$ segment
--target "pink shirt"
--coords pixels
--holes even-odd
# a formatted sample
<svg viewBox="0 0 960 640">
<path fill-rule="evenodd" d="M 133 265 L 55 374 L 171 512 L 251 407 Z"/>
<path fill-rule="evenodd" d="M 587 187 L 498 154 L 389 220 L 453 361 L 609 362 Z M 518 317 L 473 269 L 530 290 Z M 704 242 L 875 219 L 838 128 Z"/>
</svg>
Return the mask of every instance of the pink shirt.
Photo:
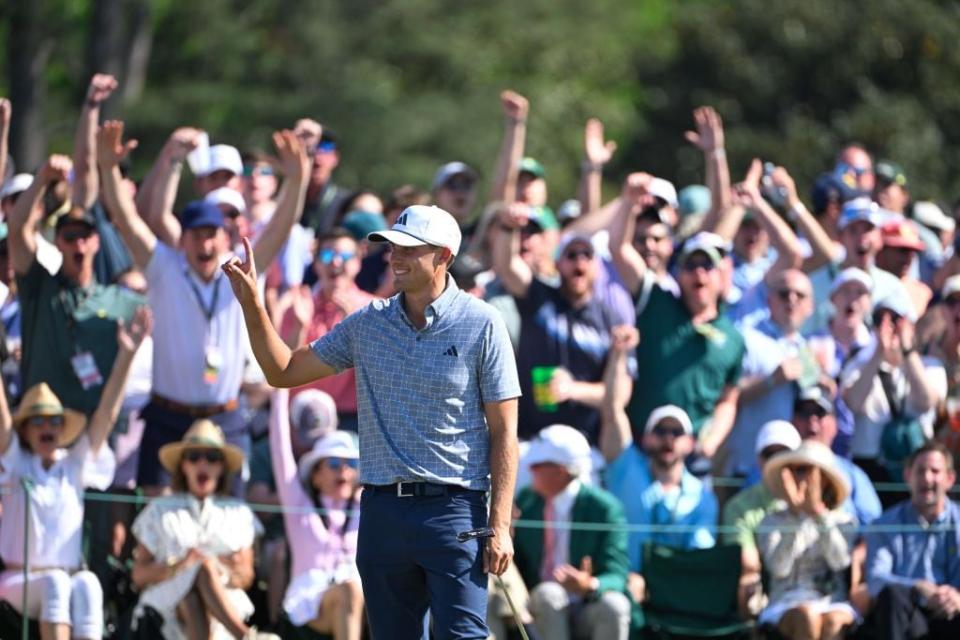
<svg viewBox="0 0 960 640">
<path fill-rule="evenodd" d="M 291 443 L 288 410 L 288 391 L 283 389 L 274 391 L 272 398 L 269 431 L 271 458 L 279 498 L 284 510 L 284 521 L 291 554 L 291 575 L 295 577 L 314 569 L 322 569 L 332 573 L 340 564 L 355 564 L 359 518 L 359 499 L 353 506 L 351 515 L 343 510 L 347 505 L 340 501 L 339 505 L 326 498 L 321 499 L 323 508 L 330 510 L 328 515 L 329 529 L 325 525 L 321 516 L 314 511 L 315 507 L 312 499 L 300 481 Z"/>
<path fill-rule="evenodd" d="M 331 395 L 339 413 L 357 413 L 357 404 L 355 371 L 350 369 L 339 374 L 321 379 L 293 390 L 291 397 L 304 390 L 312 388 L 321 390 Z M 308 344 L 332 330 L 333 327 L 347 316 L 340 307 L 332 301 L 323 298 L 320 291 L 314 297 L 314 314 L 306 332 L 306 340 Z M 352 288 L 347 294 L 358 308 L 377 298 L 351 284 Z M 288 310 L 281 321 L 281 335 L 287 335 L 294 320 L 293 310 Z"/>
</svg>

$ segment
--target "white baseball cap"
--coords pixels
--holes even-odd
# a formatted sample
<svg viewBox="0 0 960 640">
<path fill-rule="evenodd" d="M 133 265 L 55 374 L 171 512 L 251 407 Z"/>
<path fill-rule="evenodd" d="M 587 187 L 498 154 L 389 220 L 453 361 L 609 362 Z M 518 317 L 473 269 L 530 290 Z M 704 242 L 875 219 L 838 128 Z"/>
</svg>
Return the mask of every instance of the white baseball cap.
<svg viewBox="0 0 960 640">
<path fill-rule="evenodd" d="M 30 187 L 34 179 L 32 174 L 25 173 L 21 173 L 15 175 L 5 182 L 0 190 L 0 200 L 15 195 L 24 191 Z"/>
<path fill-rule="evenodd" d="M 359 459 L 359 453 L 355 437 L 351 432 L 337 430 L 328 434 L 315 443 L 312 450 L 302 457 L 298 466 L 298 471 L 302 484 L 309 486 L 310 482 L 310 477 L 317 462 L 323 459 L 330 458 Z"/>
<path fill-rule="evenodd" d="M 528 466 L 544 463 L 555 463 L 568 469 L 572 475 L 578 476 L 589 470 L 591 462 L 591 453 L 590 446 L 585 436 L 579 431 L 568 425 L 557 424 L 542 428 L 535 438 L 531 440 L 529 448 L 524 460 Z"/>
<path fill-rule="evenodd" d="M 243 175 L 243 165 L 240 153 L 235 147 L 228 145 L 220 144 L 209 147 L 209 158 L 208 163 L 203 173 L 198 175 L 205 176 L 219 170 L 226 170 L 238 176 Z"/>
<path fill-rule="evenodd" d="M 648 418 L 644 429 L 644 433 L 648 433 L 658 424 L 664 420 L 669 419 L 673 419 L 681 425 L 687 435 L 693 435 L 693 430 L 692 423 L 687 413 L 682 409 L 674 405 L 664 405 L 651 412 Z"/>
<path fill-rule="evenodd" d="M 338 423 L 335 401 L 328 393 L 318 389 L 308 389 L 296 394 L 290 404 L 290 420 L 299 434 L 309 442 L 313 442 L 320 438 L 337 429 Z"/>
<path fill-rule="evenodd" d="M 945 300 L 955 293 L 960 292 L 960 274 L 956 274 L 946 279 L 943 285 L 941 297 Z"/>
<path fill-rule="evenodd" d="M 870 275 L 863 270 L 856 267 L 849 267 L 840 272 L 834 279 L 831 284 L 830 291 L 831 296 L 842 286 L 850 282 L 860 282 L 868 291 L 872 291 L 873 285 L 873 281 Z"/>
<path fill-rule="evenodd" d="M 916 221 L 928 227 L 939 230 L 946 231 L 953 231 L 956 226 L 956 222 L 953 218 L 946 215 L 943 211 L 936 203 L 928 201 L 920 201 L 913 204 L 912 216 Z"/>
<path fill-rule="evenodd" d="M 391 229 L 368 234 L 367 239 L 372 242 L 386 242 L 405 247 L 428 245 L 449 248 L 455 257 L 458 253 L 461 242 L 461 232 L 457 223 L 451 214 L 436 206 L 420 205 L 412 205 L 401 212 Z"/>
<path fill-rule="evenodd" d="M 785 447 L 790 450 L 795 450 L 801 445 L 801 438 L 794 425 L 789 422 L 782 420 L 774 420 L 768 422 L 763 425 L 757 435 L 755 446 L 755 452 L 758 456 L 767 448 L 771 446 L 778 445 Z"/>
<path fill-rule="evenodd" d="M 247 210 L 245 201 L 241 193 L 230 187 L 221 187 L 208 193 L 204 198 L 205 201 L 218 205 L 223 204 L 234 208 L 241 215 L 245 214 Z"/>
<path fill-rule="evenodd" d="M 654 177 L 650 181 L 647 190 L 649 194 L 662 199 L 670 206 L 676 208 L 678 207 L 678 198 L 676 188 L 671 182 L 662 178 Z"/>
</svg>

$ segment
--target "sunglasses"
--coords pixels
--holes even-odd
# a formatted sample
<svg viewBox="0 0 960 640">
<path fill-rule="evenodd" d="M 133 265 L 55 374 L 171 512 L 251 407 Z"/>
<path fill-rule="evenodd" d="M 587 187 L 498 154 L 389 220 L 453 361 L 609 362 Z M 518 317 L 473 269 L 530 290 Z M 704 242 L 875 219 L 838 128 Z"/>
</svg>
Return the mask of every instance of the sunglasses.
<svg viewBox="0 0 960 640">
<path fill-rule="evenodd" d="M 803 419 L 808 419 L 812 417 L 816 417 L 822 419 L 827 415 L 827 411 L 822 407 L 816 404 L 810 404 L 808 405 L 802 404 L 796 407 L 795 412 L 796 416 Z"/>
<path fill-rule="evenodd" d="M 272 176 L 275 174 L 271 166 L 254 166 L 252 167 L 248 166 L 244 167 L 244 171 L 243 175 L 246 177 L 259 176 Z"/>
<path fill-rule="evenodd" d="M 338 458 L 327 458 L 326 463 L 327 467 L 334 471 L 338 471 L 345 466 L 355 470 L 358 468 L 358 460 L 354 459 Z"/>
<path fill-rule="evenodd" d="M 73 242 L 80 239 L 88 239 L 93 235 L 93 231 L 89 229 L 74 229 L 72 230 L 65 230 L 60 233 L 60 237 L 67 242 Z"/>
<path fill-rule="evenodd" d="M 443 188 L 447 189 L 451 191 L 464 193 L 472 190 L 474 185 L 473 181 L 469 178 L 465 176 L 456 176 L 451 178 L 443 184 Z"/>
<path fill-rule="evenodd" d="M 190 450 L 184 453 L 183 458 L 185 461 L 196 464 L 201 460 L 204 460 L 210 464 L 223 463 L 224 459 L 222 452 L 215 450 Z"/>
<path fill-rule="evenodd" d="M 661 242 L 670 238 L 670 235 L 665 233 L 661 234 L 649 233 L 651 234 L 637 234 L 635 237 L 635 242 L 639 244 L 645 243 L 650 240 L 652 240 L 655 242 Z"/>
<path fill-rule="evenodd" d="M 708 260 L 688 260 L 682 264 L 682 270 L 689 272 L 694 272 L 700 269 L 707 271 L 713 271 L 716 267 L 712 261 Z"/>
<path fill-rule="evenodd" d="M 780 289 L 777 293 L 777 295 L 781 300 L 786 302 L 790 300 L 791 296 L 795 296 L 797 299 L 802 301 L 808 297 L 808 294 L 805 292 L 793 289 Z"/>
<path fill-rule="evenodd" d="M 652 434 L 660 438 L 671 436 L 676 439 L 682 437 L 687 434 L 682 427 L 673 427 L 662 425 L 656 425 L 651 430 Z"/>
<path fill-rule="evenodd" d="M 353 252 L 339 252 L 333 249 L 326 248 L 320 251 L 319 256 L 320 263 L 327 264 L 333 263 L 334 259 L 339 258 L 343 263 L 353 258 L 356 254 Z"/>
<path fill-rule="evenodd" d="M 42 416 L 38 415 L 27 418 L 26 422 L 27 426 L 31 427 L 47 425 L 58 427 L 63 426 L 64 422 L 63 416 L 55 415 L 57 416 Z"/>
<path fill-rule="evenodd" d="M 564 252 L 563 257 L 565 260 L 575 261 L 581 258 L 588 259 L 588 260 L 593 259 L 594 255 L 593 251 L 589 249 L 576 249 Z"/>
</svg>

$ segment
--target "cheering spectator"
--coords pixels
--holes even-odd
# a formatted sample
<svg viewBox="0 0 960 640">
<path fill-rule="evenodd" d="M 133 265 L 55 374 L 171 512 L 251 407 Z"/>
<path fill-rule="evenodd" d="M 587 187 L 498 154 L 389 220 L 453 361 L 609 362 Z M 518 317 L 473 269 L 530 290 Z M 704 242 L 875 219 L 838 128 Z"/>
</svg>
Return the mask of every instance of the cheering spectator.
<svg viewBox="0 0 960 640">
<path fill-rule="evenodd" d="M 856 621 L 859 616 L 848 601 L 844 571 L 850 564 L 850 547 L 842 527 L 850 523 L 850 516 L 838 508 L 850 492 L 844 476 L 833 466 L 834 456 L 828 447 L 818 442 L 806 441 L 794 451 L 780 453 L 767 462 L 763 469 L 764 482 L 775 496 L 786 501 L 786 508 L 767 515 L 760 524 L 758 543 L 769 579 L 770 602 L 757 619 L 760 623 L 773 625 L 788 638 L 816 638 L 834 640 L 842 637 L 844 628 Z"/>
<path fill-rule="evenodd" d="M 143 413 L 146 424 L 141 450 L 138 485 L 152 487 L 162 485 L 165 478 L 155 459 L 159 447 L 179 439 L 196 417 L 209 417 L 222 427 L 229 441 L 246 449 L 248 436 L 237 402 L 244 366 L 247 340 L 241 309 L 231 294 L 228 280 L 218 267 L 229 251 L 220 208 L 198 200 L 187 205 L 181 216 L 182 233 L 177 233 L 180 251 L 160 240 L 138 215 L 130 196 L 120 189 L 117 164 L 132 144 L 122 142 L 123 123 L 109 122 L 103 125 L 97 141 L 105 204 L 137 263 L 148 279 L 151 305 L 157 314 L 152 398 Z M 289 183 L 273 217 L 257 238 L 255 254 L 268 265 L 277 254 L 299 212 L 306 183 L 307 159 L 292 132 L 278 132 L 273 136 L 283 170 Z M 236 491 L 243 487 L 238 477 Z"/>
<path fill-rule="evenodd" d="M 3 519 L 0 528 L 0 552 L 6 568 L 0 576 L 0 598 L 28 617 L 40 620 L 43 638 L 68 637 L 98 639 L 103 635 L 103 592 L 95 574 L 82 570 L 83 492 L 88 485 L 105 491 L 111 481 L 116 461 L 105 442 L 117 420 L 126 380 L 136 351 L 152 326 L 148 309 L 140 307 L 128 328 L 119 322 L 116 337 L 118 352 L 98 405 L 88 423 L 82 414 L 65 408 L 50 387 L 42 382 L 28 389 L 15 416 L 11 419 L 4 394 L 0 389 L 0 481 L 3 487 Z"/>
<path fill-rule="evenodd" d="M 647 541 L 683 548 L 704 548 L 713 546 L 715 541 L 714 528 L 717 522 L 718 506 L 716 498 L 702 482 L 687 471 L 683 461 L 693 450 L 693 428 L 690 418 L 681 408 L 669 405 L 658 407 L 648 415 L 641 441 L 634 441 L 624 407 L 631 392 L 631 381 L 627 371 L 627 356 L 636 346 L 639 336 L 635 328 L 621 325 L 614 330 L 611 353 L 604 376 L 605 388 L 601 449 L 608 463 L 605 476 L 607 487 L 624 504 L 627 521 L 633 525 L 687 525 L 682 531 L 662 530 L 658 528 L 630 532 L 628 536 L 629 589 L 636 602 L 642 602 L 645 589 L 641 568 L 642 546 Z"/>
<path fill-rule="evenodd" d="M 627 540 L 623 508 L 614 496 L 581 480 L 590 475 L 590 445 L 579 431 L 564 425 L 553 425 L 542 430 L 531 443 L 525 462 L 531 467 L 532 483 L 521 490 L 516 500 L 520 520 L 544 521 L 544 527 L 518 529 L 514 537 L 516 565 L 530 594 L 529 608 L 537 628 L 543 638 L 586 637 L 600 639 L 627 639 L 630 625 L 631 605 L 626 593 L 627 561 Z M 581 530 L 575 526 L 581 523 L 612 525 L 610 530 Z"/>
<path fill-rule="evenodd" d="M 333 633 L 335 640 L 359 640 L 363 613 L 363 599 L 356 563 L 357 533 L 360 513 L 357 462 L 359 455 L 353 435 L 342 431 L 332 431 L 318 440 L 311 451 L 302 457 L 298 466 L 295 461 L 290 434 L 287 391 L 279 390 L 274 393 L 271 404 L 270 440 L 272 464 L 284 517 L 291 555 L 292 580 L 286 591 L 283 605 L 290 622 L 297 627 L 306 625 L 321 633 Z"/>
<path fill-rule="evenodd" d="M 842 148 L 837 155 L 833 171 L 833 175 L 847 186 L 868 194 L 872 192 L 876 183 L 872 157 L 860 143 L 849 143 Z"/>
<path fill-rule="evenodd" d="M 280 325 L 280 334 L 291 349 L 296 349 L 317 339 L 328 332 L 345 317 L 369 303 L 374 297 L 358 288 L 355 282 L 361 265 L 357 243 L 349 233 L 342 229 L 335 229 L 321 237 L 314 261 L 314 269 L 319 279 L 313 294 L 301 287 L 289 291 L 290 303 Z M 357 410 L 356 377 L 353 369 L 334 376 L 316 381 L 300 389 L 313 388 L 322 390 L 333 396 L 337 406 L 341 428 L 357 431 Z"/>
<path fill-rule="evenodd" d="M 187 638 L 256 638 L 255 632 L 243 622 L 253 613 L 253 605 L 245 593 L 253 579 L 253 544 L 257 526 L 254 514 L 247 506 L 224 498 L 228 492 L 230 475 L 239 473 L 245 457 L 239 448 L 226 443 L 222 431 L 209 420 L 201 419 L 192 424 L 181 441 L 164 445 L 159 452 L 160 462 L 172 477 L 173 495 L 155 499 L 139 514 L 132 527 L 138 544 L 134 552 L 133 582 L 141 592 L 134 619 L 140 620 L 148 606 L 162 617 L 162 636 L 168 640 Z"/>
<path fill-rule="evenodd" d="M 669 404 L 679 406 L 690 416 L 699 451 L 708 458 L 712 457 L 731 429 L 735 418 L 741 365 L 744 351 L 743 338 L 728 319 L 719 313 L 718 306 L 722 288 L 722 277 L 718 268 L 723 260 L 716 247 L 700 234 L 689 239 L 683 246 L 679 259 L 679 299 L 659 286 L 632 244 L 636 216 L 650 181 L 648 174 L 632 174 L 626 180 L 621 198 L 622 202 L 612 229 L 610 248 L 613 261 L 627 288 L 637 301 L 637 327 L 644 336 L 637 349 L 638 379 L 644 382 L 634 387 L 628 412 L 636 441 L 643 440 L 641 425 L 645 425 L 653 408 Z"/>
<path fill-rule="evenodd" d="M 467 225 L 476 199 L 476 184 L 479 176 L 473 169 L 464 163 L 456 161 L 447 163 L 439 168 L 433 178 L 431 191 L 435 205 L 451 213 L 460 225 L 463 237 L 469 241 L 473 234 L 474 225 Z"/>
<path fill-rule="evenodd" d="M 103 286 L 95 281 L 93 266 L 100 239 L 92 214 L 78 207 L 56 219 L 55 245 L 64 257 L 62 267 L 56 276 L 51 275 L 37 260 L 37 230 L 42 209 L 41 202 L 50 187 L 68 176 L 72 165 L 67 157 L 54 155 L 48 159 L 28 189 L 20 196 L 7 222 L 9 231 L 8 246 L 17 278 L 17 286 L 22 312 L 22 354 L 21 369 L 23 389 L 45 381 L 65 406 L 90 415 L 96 407 L 104 389 L 105 373 L 111 371 L 117 353 L 116 328 L 118 320 L 130 320 L 136 307 L 142 304 L 144 298 L 112 285 Z"/>
<path fill-rule="evenodd" d="M 922 316 L 932 297 L 932 292 L 927 285 L 911 275 L 911 269 L 916 259 L 924 249 L 924 243 L 917 234 L 912 223 L 904 219 L 888 221 L 880 228 L 883 247 L 876 256 L 876 263 L 879 268 L 896 276 L 903 284 L 913 305 L 916 317 Z"/>
<path fill-rule="evenodd" d="M 735 424 L 724 446 L 729 458 L 726 463 L 726 474 L 745 475 L 752 465 L 751 444 L 756 441 L 759 426 L 773 420 L 789 420 L 798 391 L 819 381 L 820 371 L 812 351 L 799 330 L 812 312 L 812 289 L 809 279 L 799 270 L 791 269 L 768 276 L 768 300 L 770 318 L 743 330 L 745 349 L 740 386 L 740 403 Z"/>
<path fill-rule="evenodd" d="M 534 277 L 534 272 L 520 255 L 521 230 L 530 222 L 526 212 L 515 206 L 504 210 L 501 216 L 505 237 L 493 247 L 494 270 L 515 300 L 521 317 L 520 339 L 518 349 L 518 370 L 524 392 L 520 402 L 519 435 L 521 439 L 530 439 L 542 428 L 554 422 L 574 425 L 595 445 L 599 429 L 599 410 L 603 396 L 603 370 L 609 342 L 610 329 L 616 324 L 612 309 L 595 296 L 594 285 L 599 267 L 590 239 L 580 236 L 568 237 L 561 246 L 557 266 L 560 276 L 560 287 L 553 287 Z"/>
<path fill-rule="evenodd" d="M 911 261 L 911 275 L 921 275 L 927 280 L 944 262 L 944 248 L 935 232 L 922 225 L 912 211 L 909 183 L 902 167 L 897 163 L 886 160 L 879 160 L 875 167 L 876 184 L 873 195 L 874 199 L 889 217 L 890 221 L 906 224 L 913 232 L 912 237 L 919 235 L 920 247 L 917 262 Z M 913 214 L 913 220 L 905 218 L 909 214 Z"/>
<path fill-rule="evenodd" d="M 931 442 L 920 448 L 908 460 L 904 474 L 910 490 L 910 499 L 889 508 L 875 523 L 882 528 L 868 535 L 868 584 L 870 595 L 874 598 L 872 614 L 874 634 L 881 640 L 892 640 L 928 638 L 932 640 L 956 638 L 960 632 L 960 557 L 956 551 L 960 543 L 960 507 L 947 496 L 955 481 L 954 458 L 942 444 Z"/>
<path fill-rule="evenodd" d="M 326 232 L 336 225 L 337 212 L 342 211 L 343 204 L 350 196 L 350 192 L 332 181 L 332 176 L 340 161 L 340 155 L 337 140 L 333 133 L 311 120 L 303 119 L 298 122 L 294 131 L 299 135 L 304 133 L 308 141 L 319 140 L 312 147 L 309 143 L 303 147 L 312 159 L 305 200 L 303 204 L 302 223 L 305 227 L 314 229 L 316 236 Z"/>
<path fill-rule="evenodd" d="M 855 428 L 851 444 L 851 453 L 855 462 L 875 481 L 883 482 L 896 480 L 900 466 L 908 455 L 922 444 L 924 438 L 932 435 L 933 410 L 943 401 L 946 391 L 946 378 L 942 363 L 918 353 L 914 338 L 914 316 L 909 301 L 901 297 L 876 301 L 873 317 L 874 333 L 870 344 L 849 360 L 841 375 L 841 391 L 844 400 L 855 416 Z"/>
</svg>

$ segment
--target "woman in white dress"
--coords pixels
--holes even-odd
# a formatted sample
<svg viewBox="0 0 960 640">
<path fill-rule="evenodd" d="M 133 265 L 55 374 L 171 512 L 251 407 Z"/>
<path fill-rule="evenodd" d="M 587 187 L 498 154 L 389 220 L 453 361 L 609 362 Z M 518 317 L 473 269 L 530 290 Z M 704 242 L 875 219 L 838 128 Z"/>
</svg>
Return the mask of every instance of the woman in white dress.
<svg viewBox="0 0 960 640">
<path fill-rule="evenodd" d="M 85 487 L 107 490 L 113 478 L 115 460 L 112 451 L 104 444 L 117 419 L 123 391 L 134 355 L 152 325 L 148 309 L 143 307 L 137 311 L 129 328 L 118 325 L 118 353 L 98 406 L 88 422 L 82 414 L 65 408 L 46 383 L 37 384 L 26 392 L 15 416 L 11 418 L 0 382 L 0 457 L 3 517 L 0 523 L 0 553 L 7 567 L 0 575 L 0 598 L 22 614 L 25 600 L 27 617 L 39 620 L 42 640 L 103 637 L 103 593 L 95 574 L 82 569 L 82 529 L 84 513 L 83 493 Z"/>
<path fill-rule="evenodd" d="M 851 564 L 850 546 L 853 521 L 851 516 L 839 508 L 851 491 L 845 476 L 837 469 L 833 452 L 821 443 L 807 440 L 796 450 L 778 453 L 765 464 L 763 471 L 764 481 L 775 496 L 786 501 L 786 507 L 767 515 L 761 522 L 758 535 L 758 546 L 762 554 L 763 566 L 769 577 L 769 604 L 759 615 L 759 623 L 773 625 L 786 637 L 793 639 L 833 640 L 842 637 L 844 630 L 859 617 L 849 602 L 849 583 L 845 571 Z"/>
<path fill-rule="evenodd" d="M 253 612 L 253 605 L 245 593 L 254 577 L 252 548 L 257 531 L 256 517 L 246 504 L 228 497 L 231 475 L 240 471 L 244 456 L 240 449 L 226 443 L 222 432 L 212 421 L 201 419 L 193 423 L 181 441 L 165 445 L 159 452 L 160 462 L 172 476 L 173 495 L 155 499 L 137 516 L 132 529 L 138 543 L 134 553 L 133 582 L 142 592 L 134 617 L 136 625 L 146 606 L 155 609 L 163 619 L 162 636 L 168 640 L 207 638 L 215 639 L 268 637 L 244 623 Z"/>
</svg>

